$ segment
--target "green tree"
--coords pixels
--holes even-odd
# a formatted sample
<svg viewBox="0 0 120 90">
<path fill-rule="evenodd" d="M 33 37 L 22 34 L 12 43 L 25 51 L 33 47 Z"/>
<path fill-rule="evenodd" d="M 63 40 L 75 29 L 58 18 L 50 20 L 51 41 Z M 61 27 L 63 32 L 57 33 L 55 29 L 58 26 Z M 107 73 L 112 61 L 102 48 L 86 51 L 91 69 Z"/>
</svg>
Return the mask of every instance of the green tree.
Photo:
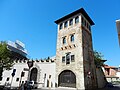
<svg viewBox="0 0 120 90">
<path fill-rule="evenodd" d="M 103 59 L 103 56 L 100 52 L 94 51 L 94 58 L 96 67 L 100 67 L 104 65 L 104 62 L 107 61 Z"/>
<path fill-rule="evenodd" d="M 2 75 L 3 69 L 7 69 L 8 70 L 12 67 L 14 63 L 12 59 L 11 58 L 11 54 L 10 50 L 8 50 L 6 42 L 0 42 L 0 79 L 2 79 Z"/>
</svg>

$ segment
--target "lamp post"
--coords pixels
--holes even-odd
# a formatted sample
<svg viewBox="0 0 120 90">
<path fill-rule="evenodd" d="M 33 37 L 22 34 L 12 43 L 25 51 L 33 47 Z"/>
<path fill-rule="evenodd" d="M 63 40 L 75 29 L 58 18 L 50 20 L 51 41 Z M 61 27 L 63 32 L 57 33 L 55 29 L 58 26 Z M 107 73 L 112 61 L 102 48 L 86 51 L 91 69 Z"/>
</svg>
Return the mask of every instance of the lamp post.
<svg viewBox="0 0 120 90">
<path fill-rule="evenodd" d="M 27 64 L 29 68 L 28 75 L 28 80 L 30 80 L 30 69 L 33 65 L 34 60 L 33 62 L 33 60 L 31 61 L 28 60 Z"/>
</svg>

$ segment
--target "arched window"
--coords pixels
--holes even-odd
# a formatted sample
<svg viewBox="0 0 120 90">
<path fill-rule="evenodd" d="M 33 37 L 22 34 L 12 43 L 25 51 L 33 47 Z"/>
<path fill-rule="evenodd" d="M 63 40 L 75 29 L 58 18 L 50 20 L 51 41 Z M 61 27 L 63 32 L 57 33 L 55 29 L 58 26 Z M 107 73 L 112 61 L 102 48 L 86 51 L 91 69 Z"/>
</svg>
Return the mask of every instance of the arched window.
<svg viewBox="0 0 120 90">
<path fill-rule="evenodd" d="M 59 29 L 62 29 L 63 27 L 63 23 L 61 23 Z"/>
<path fill-rule="evenodd" d="M 71 25 L 69 26 L 73 25 L 73 19 L 70 19 L 69 25 Z"/>
<path fill-rule="evenodd" d="M 30 81 L 33 81 L 31 80 L 36 81 L 37 81 L 37 76 L 38 72 L 37 68 L 33 68 L 31 71 L 30 76 Z"/>
<path fill-rule="evenodd" d="M 68 25 L 68 21 L 66 21 L 64 25 L 65 29 Z"/>
<path fill-rule="evenodd" d="M 75 19 L 75 23 L 78 23 L 79 21 L 79 19 L 78 15 Z"/>
<path fill-rule="evenodd" d="M 74 40 L 74 35 L 72 34 L 70 38 L 71 42 L 75 41 Z"/>
<path fill-rule="evenodd" d="M 63 44 L 67 43 L 66 42 L 66 37 L 63 37 Z"/>
</svg>

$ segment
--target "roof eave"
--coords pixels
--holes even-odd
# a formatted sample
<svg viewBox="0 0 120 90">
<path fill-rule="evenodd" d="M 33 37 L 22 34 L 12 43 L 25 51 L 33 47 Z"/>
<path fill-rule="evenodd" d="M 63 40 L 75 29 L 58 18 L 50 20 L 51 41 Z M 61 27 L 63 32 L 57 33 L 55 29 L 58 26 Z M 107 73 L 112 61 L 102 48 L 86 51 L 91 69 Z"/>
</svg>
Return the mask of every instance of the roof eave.
<svg viewBox="0 0 120 90">
<path fill-rule="evenodd" d="M 90 23 L 91 25 L 95 25 L 95 24 L 92 20 L 88 15 L 84 9 L 82 8 L 80 8 L 80 9 L 73 12 L 55 21 L 56 24 L 58 24 L 66 19 L 70 18 L 70 17 L 75 15 L 79 13 L 82 13 Z"/>
</svg>

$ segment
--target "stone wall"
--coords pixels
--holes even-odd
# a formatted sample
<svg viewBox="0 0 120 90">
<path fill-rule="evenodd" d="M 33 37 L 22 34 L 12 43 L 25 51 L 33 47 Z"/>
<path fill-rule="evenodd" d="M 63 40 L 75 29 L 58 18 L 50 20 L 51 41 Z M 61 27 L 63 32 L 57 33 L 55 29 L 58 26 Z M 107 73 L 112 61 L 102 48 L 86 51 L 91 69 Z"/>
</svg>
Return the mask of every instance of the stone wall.
<svg viewBox="0 0 120 90">
<path fill-rule="evenodd" d="M 105 86 L 107 83 L 105 76 L 102 69 L 100 68 L 96 68 L 96 72 L 97 78 L 98 88 L 102 88 L 105 87 Z"/>
</svg>

